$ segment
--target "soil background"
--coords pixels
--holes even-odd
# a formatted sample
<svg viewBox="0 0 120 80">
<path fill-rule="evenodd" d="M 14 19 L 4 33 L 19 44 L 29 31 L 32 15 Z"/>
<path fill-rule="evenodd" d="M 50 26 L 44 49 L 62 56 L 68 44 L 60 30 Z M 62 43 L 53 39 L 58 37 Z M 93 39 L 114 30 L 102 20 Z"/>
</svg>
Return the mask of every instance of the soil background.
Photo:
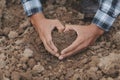
<svg viewBox="0 0 120 80">
<path fill-rule="evenodd" d="M 46 51 L 43 45 L 43 44 L 34 28 L 31 24 L 28 17 L 25 14 L 21 3 L 20 0 L 0 0 L 0 80 L 120 80 L 120 17 L 118 17 L 113 25 L 113 26 L 109 32 L 107 32 L 102 36 L 91 46 L 90 46 L 85 50 L 75 55 L 61 61 L 56 58 Z M 55 19 L 56 18 L 60 20 L 63 24 L 75 24 L 86 25 L 90 24 L 91 20 L 92 20 L 93 16 L 86 14 L 82 13 L 78 10 L 80 10 L 79 0 L 45 0 L 44 2 L 43 0 L 44 13 L 47 18 Z M 75 39 L 77 35 L 73 32 L 72 32 L 65 34 L 60 34 L 55 31 L 53 35 L 54 39 L 54 41 L 59 49 L 62 49 L 66 47 L 72 43 Z"/>
</svg>

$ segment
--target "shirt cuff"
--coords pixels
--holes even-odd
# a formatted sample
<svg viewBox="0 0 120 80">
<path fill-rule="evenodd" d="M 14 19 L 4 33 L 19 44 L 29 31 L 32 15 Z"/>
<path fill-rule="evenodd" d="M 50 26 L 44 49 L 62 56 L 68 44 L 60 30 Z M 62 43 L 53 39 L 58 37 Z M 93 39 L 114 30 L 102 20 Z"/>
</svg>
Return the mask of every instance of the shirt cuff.
<svg viewBox="0 0 120 80">
<path fill-rule="evenodd" d="M 113 17 L 104 12 L 100 10 L 99 9 L 94 17 L 93 21 L 91 22 L 94 24 L 95 24 L 100 28 L 106 31 L 109 31 L 112 25 L 115 20 L 115 17 Z"/>
<path fill-rule="evenodd" d="M 36 13 L 41 12 L 42 12 L 42 6 L 39 0 L 22 0 L 23 7 L 25 11 L 25 14 L 26 12 L 27 16 L 30 16 Z"/>
</svg>

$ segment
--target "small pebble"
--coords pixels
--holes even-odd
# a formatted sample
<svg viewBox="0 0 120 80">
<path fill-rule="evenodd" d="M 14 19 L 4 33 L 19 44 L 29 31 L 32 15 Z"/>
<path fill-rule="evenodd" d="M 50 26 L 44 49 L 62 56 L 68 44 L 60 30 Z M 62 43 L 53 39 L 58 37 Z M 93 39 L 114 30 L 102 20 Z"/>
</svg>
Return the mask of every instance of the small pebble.
<svg viewBox="0 0 120 80">
<path fill-rule="evenodd" d="M 40 73 L 45 70 L 43 66 L 39 63 L 40 64 L 35 65 L 33 68 L 33 70 L 38 72 L 39 73 Z"/>
<path fill-rule="evenodd" d="M 33 68 L 36 63 L 37 62 L 33 59 L 30 59 L 28 62 L 29 67 L 32 68 Z"/>
<path fill-rule="evenodd" d="M 14 43 L 17 45 L 21 45 L 19 44 L 23 43 L 23 40 L 18 40 Z"/>
<path fill-rule="evenodd" d="M 23 51 L 25 52 L 22 54 L 23 56 L 28 58 L 33 56 L 33 51 L 31 49 L 27 48 Z"/>
<path fill-rule="evenodd" d="M 14 39 L 14 38 L 18 37 L 18 33 L 15 31 L 10 31 L 8 35 L 8 36 L 10 39 Z"/>
<path fill-rule="evenodd" d="M 5 27 L 3 31 L 5 35 L 8 35 L 10 31 L 10 28 L 9 27 Z"/>
<path fill-rule="evenodd" d="M 28 57 L 23 57 L 19 60 L 23 63 L 26 63 L 28 61 Z"/>
<path fill-rule="evenodd" d="M 5 68 L 6 64 L 6 62 L 4 60 L 0 59 L 0 68 Z"/>
<path fill-rule="evenodd" d="M 4 36 L 1 38 L 0 39 L 0 43 L 4 42 L 6 39 Z"/>
</svg>

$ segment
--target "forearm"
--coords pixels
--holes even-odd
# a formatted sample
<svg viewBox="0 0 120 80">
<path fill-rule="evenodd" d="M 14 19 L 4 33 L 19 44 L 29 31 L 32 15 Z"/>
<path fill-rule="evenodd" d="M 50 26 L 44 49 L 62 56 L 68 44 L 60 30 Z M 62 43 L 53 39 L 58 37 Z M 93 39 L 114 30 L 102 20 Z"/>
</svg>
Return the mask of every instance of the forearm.
<svg viewBox="0 0 120 80">
<path fill-rule="evenodd" d="M 105 31 L 109 31 L 112 25 L 116 18 L 120 13 L 120 1 L 118 0 L 100 0 L 100 5 L 98 10 L 92 22 L 92 23 L 97 25 L 97 26 Z"/>
<path fill-rule="evenodd" d="M 43 22 L 41 20 L 45 19 L 45 17 L 43 13 L 41 12 L 42 13 L 37 13 L 31 16 L 30 17 L 31 22 L 34 26 L 36 28 L 40 26 L 40 22 Z"/>
</svg>

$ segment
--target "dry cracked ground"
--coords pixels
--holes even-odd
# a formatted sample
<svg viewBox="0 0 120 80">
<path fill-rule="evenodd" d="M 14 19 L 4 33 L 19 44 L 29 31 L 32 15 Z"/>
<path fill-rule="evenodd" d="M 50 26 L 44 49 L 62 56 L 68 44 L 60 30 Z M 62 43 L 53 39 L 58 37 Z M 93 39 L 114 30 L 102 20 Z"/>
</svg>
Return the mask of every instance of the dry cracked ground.
<svg viewBox="0 0 120 80">
<path fill-rule="evenodd" d="M 20 0 L 0 0 L 0 80 L 120 80 L 120 18 L 117 19 L 113 25 L 112 29 L 108 32 L 107 32 L 101 37 L 91 46 L 87 49 L 73 56 L 61 61 L 56 58 L 46 51 L 37 33 L 34 28 L 29 21 L 29 19 L 25 14 L 21 5 Z M 79 4 L 78 6 L 79 1 L 77 0 L 47 0 L 47 2 L 43 1 L 44 11 L 46 17 L 51 18 L 58 18 L 62 23 L 73 24 L 78 24 L 82 25 L 86 24 L 90 24 L 91 20 L 90 18 L 85 18 L 86 15 L 82 13 L 78 10 Z M 66 47 L 73 42 L 77 35 L 73 32 L 63 34 L 59 34 L 57 31 L 53 32 L 54 43 L 56 44 L 59 49 L 62 49 Z"/>
</svg>

